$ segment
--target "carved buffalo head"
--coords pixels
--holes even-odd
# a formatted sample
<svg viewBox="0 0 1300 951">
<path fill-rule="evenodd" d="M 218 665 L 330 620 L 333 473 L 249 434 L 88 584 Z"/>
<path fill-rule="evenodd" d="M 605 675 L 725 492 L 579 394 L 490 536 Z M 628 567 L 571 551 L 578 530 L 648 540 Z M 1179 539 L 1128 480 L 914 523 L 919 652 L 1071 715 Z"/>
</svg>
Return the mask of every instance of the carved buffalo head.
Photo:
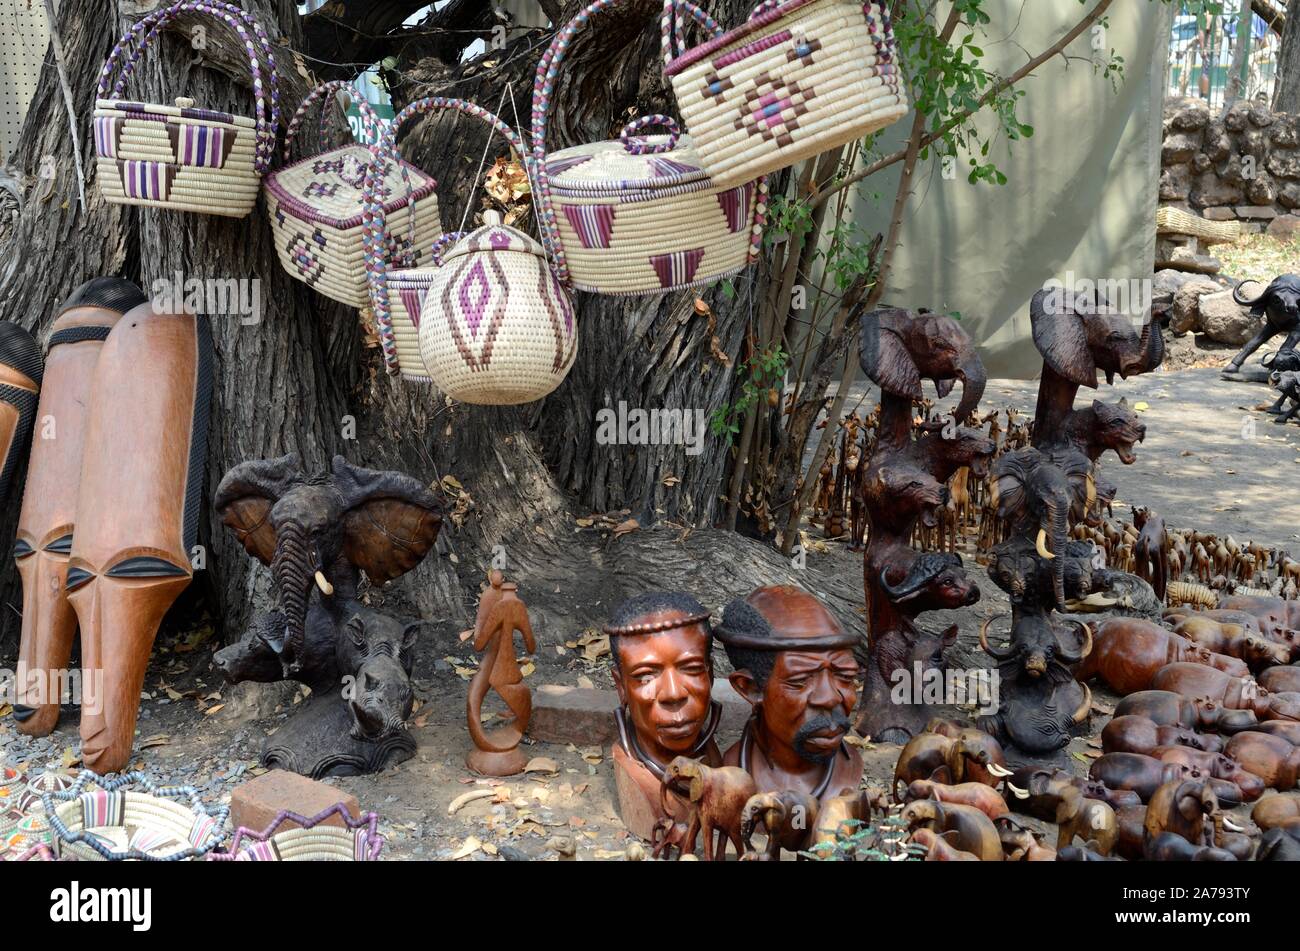
<svg viewBox="0 0 1300 951">
<path fill-rule="evenodd" d="M 1249 307 L 1250 315 L 1257 317 L 1265 316 L 1270 325 L 1278 331 L 1290 331 L 1300 327 L 1300 275 L 1284 274 L 1275 278 L 1254 298 L 1245 297 L 1242 291 L 1244 284 L 1259 282 L 1242 281 L 1233 290 L 1233 299 L 1240 305 Z"/>
<path fill-rule="evenodd" d="M 1079 642 L 1071 645 L 1065 636 L 1057 630 L 1049 615 L 1040 613 L 1023 613 L 1015 618 L 1008 647 L 994 647 L 989 642 L 987 630 L 996 617 L 991 615 L 982 622 L 979 635 L 981 647 L 1001 665 L 1016 663 L 1020 672 L 1032 678 L 1038 678 L 1048 674 L 1052 664 L 1068 665 L 1080 662 L 1090 651 L 1093 643 L 1090 626 L 1074 620 L 1065 621 L 1079 631 Z M 1085 717 L 1091 699 L 1089 694 L 1081 708 Z M 1074 721 L 1081 722 L 1082 715 Z"/>
<path fill-rule="evenodd" d="M 926 611 L 956 608 L 976 603 L 980 597 L 979 589 L 964 571 L 960 554 L 927 552 L 916 557 L 902 580 L 891 585 L 888 568 L 882 569 L 879 581 L 882 589 L 893 603 L 910 616 Z"/>
<path fill-rule="evenodd" d="M 953 318 L 923 309 L 914 312 L 896 307 L 860 312 L 860 358 L 862 369 L 885 393 L 918 403 L 923 397 L 921 379 L 932 379 L 940 397 L 947 396 L 957 379 L 963 382 L 962 398 L 952 414 L 960 424 L 976 409 L 988 378 L 970 337 Z"/>
<path fill-rule="evenodd" d="M 313 582 L 327 598 L 333 594 L 333 583 L 346 578 L 350 568 L 363 570 L 373 584 L 381 585 L 415 567 L 433 546 L 441 523 L 442 506 L 423 484 L 401 473 L 359 468 L 336 455 L 329 475 L 310 477 L 304 474 L 297 453 L 275 459 L 246 462 L 231 469 L 220 482 L 213 505 L 250 554 L 271 567 L 277 599 L 286 619 L 283 641 L 271 645 L 281 656 L 287 675 L 300 670 L 305 618 Z"/>
<path fill-rule="evenodd" d="M 1164 359 L 1164 343 L 1160 328 L 1148 319 L 1143 321 L 1129 315 L 1117 313 L 1102 294 L 1078 295 L 1071 305 L 1061 302 L 1059 293 L 1041 289 L 1031 298 L 1030 315 L 1033 339 L 1045 362 L 1056 374 L 1077 385 L 1096 388 L 1098 370 L 1104 372 L 1110 384 L 1117 373 L 1122 378 L 1156 369 Z"/>
</svg>

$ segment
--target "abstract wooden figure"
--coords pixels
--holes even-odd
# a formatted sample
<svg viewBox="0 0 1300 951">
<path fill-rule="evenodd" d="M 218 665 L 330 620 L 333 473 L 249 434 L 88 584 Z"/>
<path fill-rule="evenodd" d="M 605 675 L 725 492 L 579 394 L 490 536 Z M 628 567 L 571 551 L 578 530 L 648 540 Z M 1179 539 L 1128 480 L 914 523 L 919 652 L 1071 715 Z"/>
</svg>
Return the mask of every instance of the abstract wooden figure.
<svg viewBox="0 0 1300 951">
<path fill-rule="evenodd" d="M 500 571 L 494 569 L 489 575 L 489 586 L 481 596 L 474 632 L 473 649 L 484 654 L 483 661 L 471 682 L 467 699 L 467 724 L 476 748 L 467 755 L 466 764 L 473 772 L 493 776 L 515 775 L 523 771 L 527 758 L 518 748 L 526 730 L 531 713 L 531 693 L 526 685 L 515 653 L 514 636 L 516 630 L 523 635 L 526 652 L 536 652 L 536 644 L 525 604 L 517 596 L 515 582 L 505 582 Z M 495 690 L 514 716 L 513 722 L 489 731 L 482 726 L 482 704 L 490 690 Z"/>
</svg>

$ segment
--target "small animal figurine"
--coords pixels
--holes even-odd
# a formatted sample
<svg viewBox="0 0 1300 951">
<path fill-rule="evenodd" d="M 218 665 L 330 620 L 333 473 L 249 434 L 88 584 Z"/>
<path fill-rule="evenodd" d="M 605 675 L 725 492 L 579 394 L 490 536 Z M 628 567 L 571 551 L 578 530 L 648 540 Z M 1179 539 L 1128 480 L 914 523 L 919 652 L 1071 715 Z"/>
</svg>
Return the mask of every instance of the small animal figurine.
<svg viewBox="0 0 1300 951">
<path fill-rule="evenodd" d="M 536 643 L 524 602 L 517 597 L 517 584 L 505 581 L 501 572 L 494 568 L 489 574 L 489 586 L 481 596 L 473 637 L 474 650 L 485 653 L 481 664 L 470 684 L 466 707 L 468 729 L 476 748 L 467 755 L 466 764 L 471 770 L 482 775 L 499 776 L 515 775 L 523 771 L 528 758 L 518 749 L 531 715 L 531 693 L 525 684 L 515 652 L 514 633 L 521 632 L 527 653 L 536 653 Z M 490 690 L 495 690 L 514 716 L 513 722 L 489 732 L 482 727 L 482 704 Z"/>
<path fill-rule="evenodd" d="M 1278 794 L 1267 796 L 1258 801 L 1253 808 L 1251 815 L 1252 822 L 1261 829 L 1267 830 L 1284 826 L 1296 826 L 1300 821 L 1300 792 L 1283 792 Z"/>
<path fill-rule="evenodd" d="M 1184 765 L 1197 769 L 1206 776 L 1233 783 L 1240 789 L 1242 799 L 1247 802 L 1257 801 L 1263 794 L 1266 785 L 1258 775 L 1246 769 L 1227 752 L 1213 753 L 1193 749 L 1183 746 L 1156 747 L 1150 754 L 1164 763 Z"/>
<path fill-rule="evenodd" d="M 1023 825 L 1010 814 L 995 819 L 995 825 L 998 830 L 1006 861 L 1057 861 L 1057 851 L 1041 845 L 1041 834 L 1034 832 Z"/>
<path fill-rule="evenodd" d="M 1136 574 L 1150 583 L 1157 597 L 1163 602 L 1170 577 L 1168 554 L 1169 541 L 1163 518 L 1147 507 L 1132 507 L 1134 525 L 1140 531 L 1134 547 L 1134 556 L 1136 560 Z"/>
<path fill-rule="evenodd" d="M 929 731 L 921 733 L 909 740 L 901 752 L 895 768 L 892 792 L 898 802 L 900 784 L 905 787 L 915 779 L 923 779 L 953 785 L 971 781 L 995 787 L 1012 772 L 1005 767 L 1005 756 L 999 743 L 992 736 L 972 728 L 965 728 L 951 736 Z M 937 726 L 932 720 L 930 727 Z"/>
<path fill-rule="evenodd" d="M 929 828 L 923 827 L 913 831 L 910 836 L 911 842 L 925 849 L 923 862 L 980 861 L 980 857 L 970 852 L 959 849 L 948 842 L 947 833 L 941 834 Z"/>
<path fill-rule="evenodd" d="M 1101 738 L 1103 752 L 1129 752 L 1150 755 L 1156 747 L 1180 745 L 1209 752 L 1219 752 L 1223 747 L 1222 738 L 1212 734 L 1202 734 L 1180 726 L 1159 725 L 1146 717 L 1135 715 L 1123 715 L 1112 718 L 1103 729 Z"/>
<path fill-rule="evenodd" d="M 747 801 L 742 812 L 741 831 L 744 848 L 742 859 L 761 860 L 778 860 L 783 849 L 797 854 L 803 852 L 812 842 L 816 832 L 816 821 L 821 806 L 817 799 L 804 793 L 792 791 L 758 793 Z M 765 848 L 761 853 L 754 849 L 751 838 L 760 826 L 768 838 Z"/>
<path fill-rule="evenodd" d="M 1073 843 L 1075 838 L 1080 838 L 1092 850 L 1102 855 L 1110 855 L 1118 837 L 1117 823 L 1115 811 L 1106 803 L 1096 799 L 1086 798 L 1079 789 L 1072 787 L 1064 791 L 1055 817 L 1058 827 L 1057 851 Z"/>
<path fill-rule="evenodd" d="M 1300 703 L 1288 694 L 1273 695 L 1263 688 L 1251 677 L 1234 676 L 1211 667 L 1190 663 L 1173 663 L 1162 667 L 1152 678 L 1150 687 L 1160 690 L 1171 690 L 1185 696 L 1213 699 L 1230 708 L 1252 710 L 1261 719 L 1271 718 L 1300 720 Z"/>
<path fill-rule="evenodd" d="M 1134 791 L 1146 803 L 1161 785 L 1175 779 L 1193 778 L 1204 780 L 1212 786 L 1221 803 L 1230 807 L 1238 805 L 1243 801 L 1241 790 L 1234 783 L 1209 777 L 1196 767 L 1177 763 L 1166 763 L 1155 757 L 1131 753 L 1106 753 L 1091 763 L 1088 776 L 1112 789 L 1122 789 Z"/>
<path fill-rule="evenodd" d="M 1157 671 L 1169 664 L 1181 661 L 1191 664 L 1205 665 L 1235 676 L 1247 676 L 1249 671 L 1244 661 L 1237 658 L 1216 654 L 1152 622 L 1137 618 L 1120 617 L 1107 619 L 1098 624 L 1093 640 L 1093 647 L 1076 668 L 1075 676 L 1081 683 L 1097 675 L 1118 693 L 1124 695 L 1147 689 Z"/>
<path fill-rule="evenodd" d="M 1206 730 L 1227 734 L 1256 728 L 1258 720 L 1253 711 L 1228 708 L 1218 701 L 1199 697 L 1186 697 L 1176 692 L 1167 690 L 1145 690 L 1125 696 L 1114 709 L 1115 718 L 1131 715 L 1143 716 L 1160 726 L 1178 726 L 1191 730 Z"/>
<path fill-rule="evenodd" d="M 1271 666 L 1290 663 L 1293 653 L 1288 645 L 1270 640 L 1256 630 L 1248 628 L 1244 625 L 1221 621 L 1201 613 L 1193 613 L 1180 616 L 1174 623 L 1174 632 L 1213 652 L 1241 658 L 1251 670 L 1258 671 Z"/>
<path fill-rule="evenodd" d="M 672 815 L 667 799 L 670 794 L 678 796 L 688 804 L 687 831 L 682 841 L 682 855 L 693 854 L 698 835 L 702 831 L 704 835 L 704 856 L 706 861 L 724 861 L 728 841 L 732 843 L 739 858 L 745 851 L 742 822 L 745 806 L 757 792 L 754 781 L 748 772 L 737 767 L 709 767 L 698 761 L 680 755 L 670 762 L 664 772 L 661 785 L 662 813 Z"/>
<path fill-rule="evenodd" d="M 949 785 L 924 779 L 917 779 L 908 784 L 904 800 L 909 802 L 924 799 L 937 799 L 942 802 L 952 802 L 975 807 L 995 820 L 1009 811 L 1006 801 L 1000 793 L 991 786 L 978 782 L 966 782 L 954 785 Z"/>
<path fill-rule="evenodd" d="M 1282 791 L 1295 789 L 1300 782 L 1300 749 L 1281 736 L 1251 731 L 1245 731 L 1232 737 L 1225 748 L 1225 754 L 1242 767 L 1261 779 L 1263 785 Z"/>
<path fill-rule="evenodd" d="M 931 799 L 910 803 L 902 809 L 901 819 L 910 832 L 920 828 L 928 828 L 947 839 L 954 848 L 974 854 L 982 861 L 1003 861 L 1002 844 L 996 827 L 991 819 L 978 809 L 955 803 L 945 803 Z"/>
</svg>

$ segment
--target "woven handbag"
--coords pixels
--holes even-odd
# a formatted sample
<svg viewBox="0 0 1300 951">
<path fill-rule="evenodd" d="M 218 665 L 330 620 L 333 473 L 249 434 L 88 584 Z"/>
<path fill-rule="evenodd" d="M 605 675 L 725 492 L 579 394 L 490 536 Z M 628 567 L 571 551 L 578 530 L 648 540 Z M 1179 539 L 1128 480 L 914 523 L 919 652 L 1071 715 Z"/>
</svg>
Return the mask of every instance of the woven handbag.
<svg viewBox="0 0 1300 951">
<path fill-rule="evenodd" d="M 220 844 L 228 816 L 229 806 L 206 807 L 193 787 L 157 787 L 139 772 L 126 773 L 108 781 L 85 769 L 70 788 L 44 795 L 45 811 L 52 827 L 55 855 L 60 858 L 115 861 L 133 859 L 151 861 L 181 861 L 204 855 Z"/>
<path fill-rule="evenodd" d="M 354 819 L 342 803 L 337 803 L 308 819 L 291 811 L 281 811 L 266 829 L 258 832 L 241 827 L 236 831 L 228 852 L 211 852 L 205 857 L 210 861 L 377 861 L 385 838 L 377 832 L 378 815 L 370 811 Z M 336 815 L 345 825 L 323 823 Z M 287 823 L 294 823 L 297 827 L 281 828 Z"/>
<path fill-rule="evenodd" d="M 767 185 L 763 179 L 722 187 L 710 177 L 689 137 L 680 135 L 672 118 L 648 115 L 625 126 L 619 140 L 578 146 L 547 155 L 545 145 L 550 100 L 562 60 L 575 35 L 592 16 L 620 0 L 595 0 L 558 33 L 539 64 L 534 89 L 532 120 L 536 205 L 543 234 L 562 283 L 582 290 L 615 295 L 655 294 L 709 284 L 738 272 L 758 257 L 767 210 Z M 718 36 L 723 31 L 696 6 L 672 0 Z M 639 136 L 634 134 L 654 125 L 666 127 L 668 135 Z"/>
<path fill-rule="evenodd" d="M 293 141 L 311 109 L 320 103 L 323 138 L 326 99 L 346 91 L 361 113 L 367 144 L 355 143 L 302 159 L 268 175 L 265 182 L 266 206 L 279 258 L 288 273 L 330 298 L 362 309 L 371 304 L 371 285 L 390 257 L 401 260 L 429 245 L 441 234 L 434 180 L 413 167 L 383 153 L 381 124 L 366 98 L 346 82 L 334 81 L 317 86 L 302 102 L 287 130 L 284 151 L 286 161 Z M 406 243 L 391 239 L 383 224 L 405 208 Z"/>
<path fill-rule="evenodd" d="M 273 159 L 279 122 L 278 77 L 270 43 L 262 27 L 251 15 L 224 0 L 187 0 L 154 12 L 133 25 L 112 50 L 102 70 L 94 115 L 94 134 L 99 188 L 108 203 L 148 206 L 231 217 L 246 217 L 255 205 L 262 177 Z M 202 13 L 229 25 L 242 39 L 250 64 L 256 108 L 255 119 L 196 107 L 192 99 L 178 98 L 172 106 L 124 100 L 125 86 L 146 48 L 168 24 L 184 13 Z"/>
<path fill-rule="evenodd" d="M 666 0 L 662 22 L 665 74 L 671 81 L 682 116 L 704 165 L 717 185 L 746 181 L 855 140 L 895 122 L 905 115 L 909 106 L 894 58 L 895 44 L 886 4 L 856 0 L 765 0 L 745 24 L 692 49 L 682 49 L 683 18 L 679 0 Z"/>
</svg>

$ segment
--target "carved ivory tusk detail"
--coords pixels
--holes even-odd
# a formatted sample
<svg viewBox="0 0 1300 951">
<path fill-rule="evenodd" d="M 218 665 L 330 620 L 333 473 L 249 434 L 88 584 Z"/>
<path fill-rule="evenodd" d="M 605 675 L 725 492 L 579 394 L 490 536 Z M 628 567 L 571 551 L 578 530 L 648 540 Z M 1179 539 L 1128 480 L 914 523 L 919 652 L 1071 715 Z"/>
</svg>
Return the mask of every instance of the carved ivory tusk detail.
<svg viewBox="0 0 1300 951">
<path fill-rule="evenodd" d="M 989 773 L 994 776 L 999 778 L 1014 775 L 1014 772 L 996 763 L 991 763 L 986 768 Z"/>
<path fill-rule="evenodd" d="M 1007 781 L 1006 786 L 1017 799 L 1027 799 L 1029 796 L 1028 790 L 1017 787 Z"/>
<path fill-rule="evenodd" d="M 1040 527 L 1036 540 L 1036 549 L 1038 554 L 1045 559 L 1051 560 L 1056 557 L 1046 546 L 1046 530 Z"/>
<path fill-rule="evenodd" d="M 318 587 L 325 596 L 332 596 L 334 592 L 333 586 L 325 577 L 322 571 L 317 570 L 314 575 L 315 581 Z"/>
</svg>

